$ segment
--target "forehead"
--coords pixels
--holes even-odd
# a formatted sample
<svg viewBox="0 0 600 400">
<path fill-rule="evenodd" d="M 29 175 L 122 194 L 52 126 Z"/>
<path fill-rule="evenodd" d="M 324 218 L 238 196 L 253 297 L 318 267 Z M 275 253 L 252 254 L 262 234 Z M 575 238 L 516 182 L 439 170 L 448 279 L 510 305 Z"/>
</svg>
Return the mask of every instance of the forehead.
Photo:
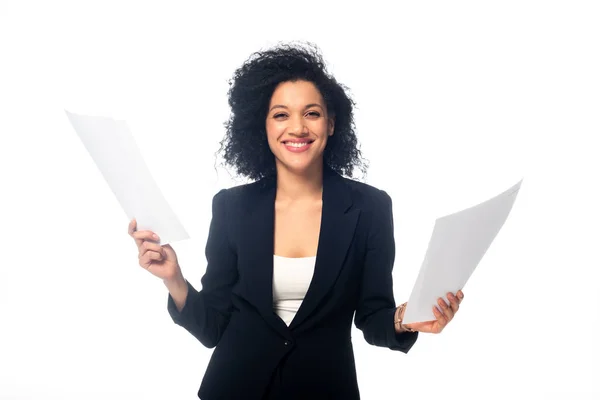
<svg viewBox="0 0 600 400">
<path fill-rule="evenodd" d="M 302 106 L 311 103 L 323 104 L 323 99 L 320 92 L 312 82 L 298 80 L 300 81 L 289 81 L 280 83 L 275 89 L 271 98 L 270 104 L 280 104 L 292 107 L 295 105 Z"/>
</svg>

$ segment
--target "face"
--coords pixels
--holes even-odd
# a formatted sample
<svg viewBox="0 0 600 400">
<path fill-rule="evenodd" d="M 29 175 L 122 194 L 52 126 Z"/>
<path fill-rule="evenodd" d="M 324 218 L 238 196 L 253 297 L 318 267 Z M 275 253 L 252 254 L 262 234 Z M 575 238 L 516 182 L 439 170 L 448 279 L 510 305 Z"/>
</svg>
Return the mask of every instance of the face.
<svg viewBox="0 0 600 400">
<path fill-rule="evenodd" d="M 334 119 L 327 114 L 326 106 L 321 94 L 312 82 L 301 81 L 285 82 L 278 85 L 271 98 L 266 121 L 266 129 L 269 146 L 275 156 L 277 169 L 285 168 L 297 173 L 307 172 L 316 167 L 322 167 L 323 153 L 329 136 L 333 135 Z"/>
</svg>

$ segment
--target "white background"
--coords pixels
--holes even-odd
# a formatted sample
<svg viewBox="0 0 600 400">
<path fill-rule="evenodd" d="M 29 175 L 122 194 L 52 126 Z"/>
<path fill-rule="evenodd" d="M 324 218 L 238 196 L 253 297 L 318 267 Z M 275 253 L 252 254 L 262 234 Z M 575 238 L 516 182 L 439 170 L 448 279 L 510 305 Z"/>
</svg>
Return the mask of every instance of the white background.
<svg viewBox="0 0 600 400">
<path fill-rule="evenodd" d="M 599 235 L 598 149 L 600 90 L 600 14 L 595 1 L 482 1 L 330 3 L 312 2 L 234 2 L 32 1 L 0 1 L 0 243 L 0 399 L 194 399 L 211 352 L 171 321 L 166 309 L 167 292 L 163 284 L 138 266 L 136 247 L 127 233 L 127 219 L 62 110 L 126 118 L 155 178 L 192 238 L 174 245 L 186 277 L 198 286 L 205 267 L 204 247 L 211 215 L 210 202 L 216 190 L 236 184 L 224 170 L 214 171 L 215 155 L 228 113 L 226 93 L 232 73 L 252 52 L 286 40 L 308 40 L 318 44 L 337 79 L 350 87 L 357 104 L 356 121 L 362 149 L 371 166 L 365 181 L 387 191 L 394 200 L 397 254 L 394 272 L 396 302 L 407 300 L 421 264 L 435 218 L 485 200 L 524 178 L 523 186 L 507 222 L 465 288 L 466 297 L 458 316 L 440 336 L 423 334 L 408 355 L 367 345 L 359 331 L 353 328 L 359 383 L 363 399 L 540 399 L 559 398 L 596 399 L 600 397 Z"/>
</svg>

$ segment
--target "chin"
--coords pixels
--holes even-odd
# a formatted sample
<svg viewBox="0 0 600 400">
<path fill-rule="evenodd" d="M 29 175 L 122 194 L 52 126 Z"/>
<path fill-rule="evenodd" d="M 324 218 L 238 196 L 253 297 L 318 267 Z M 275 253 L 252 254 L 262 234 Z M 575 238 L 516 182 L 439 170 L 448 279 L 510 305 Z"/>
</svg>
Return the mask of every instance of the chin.
<svg viewBox="0 0 600 400">
<path fill-rule="evenodd" d="M 279 166 L 284 168 L 289 171 L 299 175 L 305 174 L 309 173 L 319 167 L 323 163 L 319 163 L 318 160 L 303 160 L 300 162 L 292 162 L 280 161 L 278 162 Z"/>
</svg>

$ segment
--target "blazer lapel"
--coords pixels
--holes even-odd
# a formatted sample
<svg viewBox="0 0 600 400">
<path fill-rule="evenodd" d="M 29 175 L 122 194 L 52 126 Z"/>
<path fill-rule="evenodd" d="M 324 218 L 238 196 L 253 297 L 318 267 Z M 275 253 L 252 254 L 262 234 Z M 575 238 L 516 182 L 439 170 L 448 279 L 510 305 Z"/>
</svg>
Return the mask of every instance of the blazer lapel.
<svg viewBox="0 0 600 400">
<path fill-rule="evenodd" d="M 353 237 L 359 213 L 358 209 L 352 208 L 352 200 L 350 189 L 341 176 L 334 171 L 326 167 L 324 171 L 323 186 L 323 199 L 321 225 L 314 275 L 306 295 L 295 317 L 290 325 L 290 329 L 297 327 L 318 307 L 321 301 L 335 282 L 342 268 L 349 247 Z"/>
<path fill-rule="evenodd" d="M 274 178 L 265 178 L 254 186 L 246 204 L 245 210 L 248 216 L 244 221 L 242 231 L 242 245 L 241 254 L 245 265 L 243 269 L 244 295 L 249 302 L 254 305 L 266 322 L 285 337 L 290 338 L 290 333 L 284 321 L 274 312 L 273 303 L 273 264 L 274 242 L 274 209 L 276 190 L 276 182 Z"/>
</svg>

